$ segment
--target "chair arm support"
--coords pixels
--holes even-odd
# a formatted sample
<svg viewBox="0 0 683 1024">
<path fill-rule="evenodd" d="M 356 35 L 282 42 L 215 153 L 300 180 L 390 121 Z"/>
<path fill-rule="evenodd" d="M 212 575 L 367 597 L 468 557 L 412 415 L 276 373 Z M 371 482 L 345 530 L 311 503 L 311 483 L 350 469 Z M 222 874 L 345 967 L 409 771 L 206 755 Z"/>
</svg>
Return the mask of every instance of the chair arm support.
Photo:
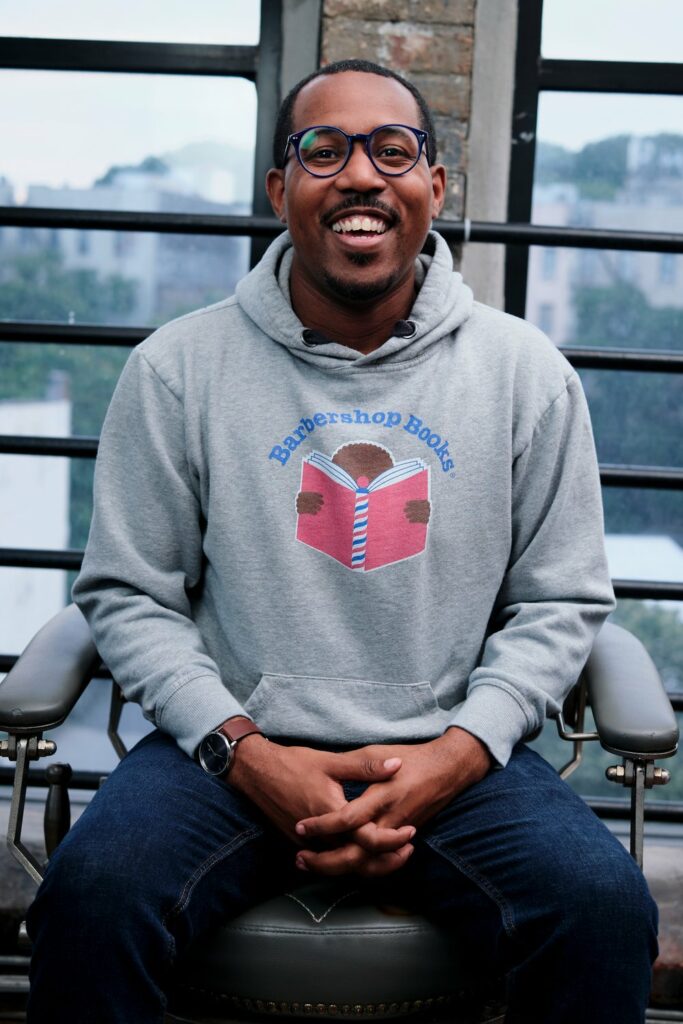
<svg viewBox="0 0 683 1024">
<path fill-rule="evenodd" d="M 604 625 L 596 640 L 585 668 L 588 694 L 601 744 L 605 749 L 625 757 L 638 757 L 648 759 L 671 756 L 676 751 L 679 733 L 677 721 L 670 702 L 655 666 L 642 643 L 628 631 L 614 624 L 609 623 Z"/>
<path fill-rule="evenodd" d="M 71 604 L 51 619 L 34 637 L 0 685 L 0 729 L 19 735 L 34 734 L 60 724 L 68 715 L 95 672 L 100 662 L 87 622 L 76 605 Z"/>
</svg>

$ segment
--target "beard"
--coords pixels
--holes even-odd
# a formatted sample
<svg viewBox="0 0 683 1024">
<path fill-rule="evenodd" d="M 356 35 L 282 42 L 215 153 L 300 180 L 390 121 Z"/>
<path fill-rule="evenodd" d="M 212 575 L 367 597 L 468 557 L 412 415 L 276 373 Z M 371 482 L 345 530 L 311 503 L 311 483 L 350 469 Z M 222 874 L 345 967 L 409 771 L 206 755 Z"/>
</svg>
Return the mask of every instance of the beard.
<svg viewBox="0 0 683 1024">
<path fill-rule="evenodd" d="M 393 273 L 373 281 L 362 282 L 355 280 L 348 280 L 325 269 L 323 271 L 325 281 L 329 289 L 336 297 L 344 300 L 361 301 L 372 301 L 380 298 L 392 289 L 398 279 L 399 274 Z M 373 255 L 360 253 L 349 254 L 348 261 L 359 267 L 369 266 L 373 259 Z"/>
</svg>

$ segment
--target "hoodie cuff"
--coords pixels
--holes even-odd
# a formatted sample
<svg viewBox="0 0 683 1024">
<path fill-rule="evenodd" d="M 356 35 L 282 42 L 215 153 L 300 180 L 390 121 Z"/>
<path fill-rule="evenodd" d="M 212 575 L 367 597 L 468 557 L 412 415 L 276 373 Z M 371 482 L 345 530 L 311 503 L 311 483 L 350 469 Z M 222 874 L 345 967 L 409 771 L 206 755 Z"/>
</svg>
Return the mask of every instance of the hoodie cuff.
<svg viewBox="0 0 683 1024">
<path fill-rule="evenodd" d="M 506 765 L 515 744 L 532 730 L 533 726 L 521 704 L 508 690 L 495 683 L 482 681 L 471 688 L 465 701 L 460 707 L 447 727 L 456 726 L 469 732 L 484 743 L 493 757 L 502 768 Z"/>
<path fill-rule="evenodd" d="M 174 691 L 157 714 L 157 727 L 172 736 L 181 748 L 189 757 L 194 758 L 197 747 L 203 738 L 229 718 L 238 715 L 249 717 L 241 705 L 230 693 L 215 675 L 207 675 L 192 678 Z"/>
</svg>

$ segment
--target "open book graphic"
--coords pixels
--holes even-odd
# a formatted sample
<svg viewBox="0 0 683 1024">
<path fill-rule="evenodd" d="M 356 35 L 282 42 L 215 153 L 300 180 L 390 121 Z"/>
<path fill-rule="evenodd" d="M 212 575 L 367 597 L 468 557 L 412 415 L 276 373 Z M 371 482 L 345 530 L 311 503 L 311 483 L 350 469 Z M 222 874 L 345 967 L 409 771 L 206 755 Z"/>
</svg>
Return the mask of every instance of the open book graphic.
<svg viewBox="0 0 683 1024">
<path fill-rule="evenodd" d="M 368 483 L 366 478 L 358 478 L 368 486 L 360 486 L 349 473 L 321 452 L 313 451 L 302 462 L 301 491 L 321 494 L 323 501 L 317 512 L 298 514 L 296 539 L 327 554 L 350 569 L 368 571 L 418 554 L 425 549 L 428 522 L 410 522 L 405 513 L 406 501 L 429 499 L 429 467 L 422 459 L 414 458 L 398 462 Z"/>
</svg>

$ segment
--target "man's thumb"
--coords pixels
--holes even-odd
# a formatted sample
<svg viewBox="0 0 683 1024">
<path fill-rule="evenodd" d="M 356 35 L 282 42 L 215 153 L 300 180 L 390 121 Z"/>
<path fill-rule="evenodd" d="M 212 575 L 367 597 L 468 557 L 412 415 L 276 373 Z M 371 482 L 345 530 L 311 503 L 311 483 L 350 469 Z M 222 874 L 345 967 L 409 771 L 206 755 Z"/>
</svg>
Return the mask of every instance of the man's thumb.
<svg viewBox="0 0 683 1024">
<path fill-rule="evenodd" d="M 401 757 L 381 758 L 360 756 L 355 752 L 348 752 L 341 755 L 343 762 L 343 766 L 338 763 L 337 768 L 338 777 L 349 780 L 363 780 L 389 777 L 398 770 L 402 763 Z"/>
</svg>

